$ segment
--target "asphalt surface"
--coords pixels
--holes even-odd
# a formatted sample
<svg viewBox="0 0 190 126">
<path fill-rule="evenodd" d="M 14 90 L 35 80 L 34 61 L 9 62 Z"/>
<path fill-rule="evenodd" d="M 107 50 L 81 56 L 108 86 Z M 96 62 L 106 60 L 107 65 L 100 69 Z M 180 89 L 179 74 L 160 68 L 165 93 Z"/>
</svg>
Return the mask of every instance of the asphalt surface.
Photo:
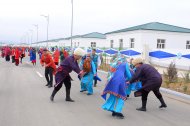
<svg viewBox="0 0 190 126">
<path fill-rule="evenodd" d="M 147 108 L 147 112 L 142 112 L 136 111 L 136 108 L 141 106 L 141 102 L 140 98 L 135 98 L 132 93 L 130 97 L 126 102 L 122 112 L 126 117 L 123 119 L 119 119 L 111 116 L 111 113 L 101 109 L 101 106 L 105 101 L 100 97 L 106 83 L 106 74 L 102 73 L 98 73 L 102 80 L 94 89 L 94 94 L 90 96 L 86 95 L 88 93 L 80 93 L 80 83 L 75 73 L 70 73 L 73 79 L 72 83 L 71 96 L 75 101 L 74 103 L 68 102 L 65 101 L 65 87 L 63 86 L 61 90 L 57 94 L 55 97 L 54 102 L 50 102 L 49 98 L 52 92 L 53 88 L 48 88 L 45 86 L 46 82 L 44 75 L 44 69 L 38 62 L 36 66 L 32 65 L 26 57 L 20 65 L 16 66 L 10 62 L 6 62 L 3 58 L 0 58 L 0 126 L 126 126 L 124 125 L 132 126 L 190 126 L 190 101 L 171 95 L 163 93 L 163 96 L 168 106 L 166 109 L 159 109 L 158 107 L 160 104 L 156 97 L 151 92 L 148 98 Z"/>
</svg>

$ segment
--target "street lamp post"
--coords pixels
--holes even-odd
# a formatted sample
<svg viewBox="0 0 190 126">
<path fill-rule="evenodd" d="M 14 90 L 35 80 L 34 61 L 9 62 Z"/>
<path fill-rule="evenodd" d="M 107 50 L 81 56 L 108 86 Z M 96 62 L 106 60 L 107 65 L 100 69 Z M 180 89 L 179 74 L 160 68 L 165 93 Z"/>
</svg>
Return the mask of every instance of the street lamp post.
<svg viewBox="0 0 190 126">
<path fill-rule="evenodd" d="M 29 33 L 27 31 L 25 35 L 26 35 L 26 40 L 28 44 L 29 45 L 30 45 L 29 40 L 30 42 L 29 37 Z"/>
<path fill-rule="evenodd" d="M 30 44 L 32 45 L 33 39 L 33 30 L 30 29 L 29 31 L 31 32 L 31 40 Z"/>
<path fill-rule="evenodd" d="M 33 26 L 35 26 L 37 31 L 36 42 L 38 42 L 38 25 L 33 24 L 35 25 Z"/>
<path fill-rule="evenodd" d="M 71 24 L 71 49 L 72 51 L 72 46 L 73 46 L 72 42 L 73 32 L 73 0 L 71 0 L 72 7 L 72 11 Z"/>
<path fill-rule="evenodd" d="M 46 45 L 48 48 L 48 36 L 49 24 L 49 15 L 45 16 L 46 15 L 41 15 L 41 16 L 46 18 L 47 22 L 47 41 Z"/>
</svg>

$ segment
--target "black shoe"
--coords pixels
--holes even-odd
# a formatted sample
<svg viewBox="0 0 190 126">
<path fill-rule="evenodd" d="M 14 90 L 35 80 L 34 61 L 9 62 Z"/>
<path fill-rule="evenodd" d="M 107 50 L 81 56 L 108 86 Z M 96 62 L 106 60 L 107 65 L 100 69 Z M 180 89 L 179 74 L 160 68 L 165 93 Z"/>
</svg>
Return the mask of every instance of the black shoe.
<svg viewBox="0 0 190 126">
<path fill-rule="evenodd" d="M 79 92 L 83 92 L 87 90 L 82 90 Z"/>
<path fill-rule="evenodd" d="M 54 97 L 52 96 L 50 96 L 50 100 L 53 102 L 54 101 Z"/>
<path fill-rule="evenodd" d="M 116 116 L 121 119 L 124 119 L 124 115 L 121 113 L 116 113 Z"/>
<path fill-rule="evenodd" d="M 168 106 L 165 104 L 161 104 L 163 105 L 159 106 L 159 108 L 166 108 Z"/>
<path fill-rule="evenodd" d="M 160 105 L 159 108 L 166 108 L 167 106 L 165 103 L 164 99 L 162 97 L 159 99 L 161 103 L 161 107 Z"/>
<path fill-rule="evenodd" d="M 146 111 L 146 108 L 142 107 L 138 108 L 136 108 L 136 110 L 141 111 Z"/>
<path fill-rule="evenodd" d="M 48 83 L 44 86 L 48 86 L 50 84 Z"/>
<path fill-rule="evenodd" d="M 87 95 L 93 95 L 91 93 L 87 93 Z"/>
<path fill-rule="evenodd" d="M 50 100 L 53 101 L 54 101 L 54 97 L 57 92 L 55 89 L 54 89 L 51 96 L 50 95 Z"/>
<path fill-rule="evenodd" d="M 129 95 L 126 96 L 129 97 Z"/>
<path fill-rule="evenodd" d="M 52 86 L 53 85 L 48 85 L 48 88 L 51 88 Z"/>
<path fill-rule="evenodd" d="M 116 112 L 113 111 L 112 114 L 113 117 L 116 116 Z"/>
<path fill-rule="evenodd" d="M 73 102 L 75 101 L 70 98 L 66 98 L 65 101 L 72 102 Z"/>
<path fill-rule="evenodd" d="M 94 87 L 97 87 L 97 84 L 94 84 Z"/>
</svg>

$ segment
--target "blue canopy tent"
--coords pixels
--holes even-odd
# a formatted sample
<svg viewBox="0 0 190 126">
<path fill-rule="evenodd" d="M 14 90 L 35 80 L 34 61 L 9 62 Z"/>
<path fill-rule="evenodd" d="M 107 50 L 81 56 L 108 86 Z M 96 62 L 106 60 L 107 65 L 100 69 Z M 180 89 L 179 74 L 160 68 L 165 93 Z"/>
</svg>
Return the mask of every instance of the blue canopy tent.
<svg viewBox="0 0 190 126">
<path fill-rule="evenodd" d="M 190 59 L 190 54 L 186 54 L 188 55 L 182 55 L 182 57 Z"/>
<path fill-rule="evenodd" d="M 98 49 L 96 49 L 96 53 L 102 53 L 103 51 L 104 50 Z"/>
<path fill-rule="evenodd" d="M 118 51 L 113 49 L 108 49 L 104 51 L 106 54 L 113 55 L 117 53 L 118 53 Z"/>
<path fill-rule="evenodd" d="M 91 51 L 91 49 L 87 49 L 87 52 L 90 53 Z"/>
<path fill-rule="evenodd" d="M 169 53 L 162 51 L 153 51 L 155 52 L 151 52 L 150 51 L 149 56 L 154 57 L 159 59 L 166 58 L 176 57 L 177 55 Z"/>
<path fill-rule="evenodd" d="M 122 50 L 124 51 L 120 51 L 120 53 L 128 56 L 140 55 L 142 53 L 132 50 Z"/>
<path fill-rule="evenodd" d="M 96 53 L 102 53 L 104 51 L 100 49 L 96 49 Z M 90 53 L 91 51 L 91 49 L 87 49 L 87 52 Z"/>
</svg>

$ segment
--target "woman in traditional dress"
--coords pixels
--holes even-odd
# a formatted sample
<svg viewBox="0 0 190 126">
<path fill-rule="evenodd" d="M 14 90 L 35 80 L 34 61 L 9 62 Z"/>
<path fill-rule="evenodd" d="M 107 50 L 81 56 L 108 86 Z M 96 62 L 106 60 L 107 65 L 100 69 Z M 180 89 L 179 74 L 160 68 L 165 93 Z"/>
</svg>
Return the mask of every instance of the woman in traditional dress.
<svg viewBox="0 0 190 126">
<path fill-rule="evenodd" d="M 128 63 L 127 63 L 125 58 L 118 55 L 118 56 L 111 65 L 109 73 L 108 80 L 107 84 L 103 92 L 102 96 L 106 101 L 102 106 L 103 109 L 112 112 L 112 116 L 114 117 L 118 117 L 122 119 L 124 118 L 124 116 L 121 112 L 124 105 L 124 101 L 126 100 L 126 80 L 131 78 L 131 74 L 130 72 Z M 110 94 L 109 98 L 107 99 L 106 100 L 106 95 L 109 94 Z"/>
<path fill-rule="evenodd" d="M 95 75 L 96 77 L 96 68 L 94 63 L 91 59 L 91 57 L 90 53 L 88 53 L 82 64 L 82 70 L 86 73 L 81 79 L 81 90 L 80 92 L 88 91 L 87 95 L 92 95 L 93 93 L 93 79 Z"/>
</svg>

